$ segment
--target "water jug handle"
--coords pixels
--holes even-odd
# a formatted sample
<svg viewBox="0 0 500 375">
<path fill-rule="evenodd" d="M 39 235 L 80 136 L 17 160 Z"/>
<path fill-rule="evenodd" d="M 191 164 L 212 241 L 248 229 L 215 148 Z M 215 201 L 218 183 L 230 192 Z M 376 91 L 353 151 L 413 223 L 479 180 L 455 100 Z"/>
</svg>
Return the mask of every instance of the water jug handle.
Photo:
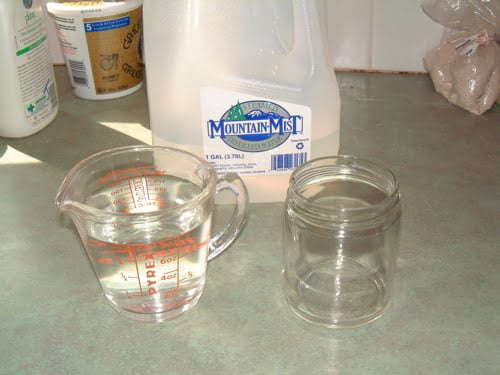
<svg viewBox="0 0 500 375">
<path fill-rule="evenodd" d="M 217 193 L 223 190 L 230 190 L 236 197 L 236 206 L 230 219 L 223 229 L 212 238 L 209 244 L 209 251 L 208 260 L 210 261 L 219 255 L 231 245 L 238 236 L 245 225 L 248 214 L 249 204 L 249 198 L 247 189 L 244 183 L 238 175 L 234 173 L 229 173 L 219 179 L 216 189 Z"/>
<path fill-rule="evenodd" d="M 295 42 L 291 54 L 298 56 L 308 56 L 311 60 L 311 65 L 313 68 L 324 65 L 318 62 L 324 61 L 326 47 L 324 42 L 326 30 L 326 20 L 324 23 L 325 28 L 323 31 L 320 22 L 320 15 L 317 6 L 320 1 L 326 12 L 326 4 L 321 0 L 292 0 L 293 5 L 294 23 L 294 34 Z"/>
</svg>

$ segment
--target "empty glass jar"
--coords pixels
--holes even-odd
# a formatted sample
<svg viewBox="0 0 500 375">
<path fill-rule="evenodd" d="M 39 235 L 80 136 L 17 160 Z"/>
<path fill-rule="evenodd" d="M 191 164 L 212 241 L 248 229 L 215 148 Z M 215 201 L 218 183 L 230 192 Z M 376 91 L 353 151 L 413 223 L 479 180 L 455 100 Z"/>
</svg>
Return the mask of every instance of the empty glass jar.
<svg viewBox="0 0 500 375">
<path fill-rule="evenodd" d="M 284 235 L 284 262 L 283 285 L 286 298 L 293 311 L 302 318 L 313 323 L 331 327 L 353 327 L 373 321 L 381 315 L 390 301 L 399 245 L 401 206 L 397 177 L 387 168 L 351 156 L 336 156 L 312 160 L 298 168 L 291 176 L 286 203 Z"/>
</svg>

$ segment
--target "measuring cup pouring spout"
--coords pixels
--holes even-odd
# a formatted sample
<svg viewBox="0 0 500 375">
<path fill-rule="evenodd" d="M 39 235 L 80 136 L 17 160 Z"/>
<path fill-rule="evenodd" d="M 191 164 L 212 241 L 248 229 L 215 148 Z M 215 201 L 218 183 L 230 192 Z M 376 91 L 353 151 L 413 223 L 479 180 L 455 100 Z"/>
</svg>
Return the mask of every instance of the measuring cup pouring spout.
<svg viewBox="0 0 500 375">
<path fill-rule="evenodd" d="M 64 213 L 69 214 L 73 219 L 75 214 L 81 216 L 91 215 L 93 208 L 85 203 L 86 194 L 87 192 L 85 188 L 88 183 L 92 181 L 90 176 L 88 176 L 87 165 L 102 154 L 106 154 L 106 151 L 103 152 L 90 156 L 76 164 L 67 174 L 64 178 L 57 192 L 55 200 L 55 204 L 60 213 Z"/>
<path fill-rule="evenodd" d="M 64 181 L 60 188 L 59 188 L 58 192 L 56 196 L 55 203 L 56 207 L 61 214 L 65 213 L 71 216 L 78 213 L 81 215 L 85 215 L 87 211 L 88 206 L 75 201 L 71 200 L 68 195 L 68 182 Z"/>
<path fill-rule="evenodd" d="M 244 227 L 248 211 L 248 192 L 242 180 L 234 173 L 219 178 L 210 163 L 189 153 L 171 148 L 147 146 L 130 146 L 100 152 L 78 163 L 68 174 L 59 188 L 55 203 L 60 212 L 69 214 L 76 226 L 106 298 L 117 311 L 132 319 L 154 322 L 160 322 L 177 316 L 195 306 L 201 296 L 206 278 L 207 262 L 220 254 L 232 244 Z M 236 196 L 236 205 L 232 216 L 221 232 L 211 236 L 211 226 L 216 194 L 227 189 Z"/>
</svg>

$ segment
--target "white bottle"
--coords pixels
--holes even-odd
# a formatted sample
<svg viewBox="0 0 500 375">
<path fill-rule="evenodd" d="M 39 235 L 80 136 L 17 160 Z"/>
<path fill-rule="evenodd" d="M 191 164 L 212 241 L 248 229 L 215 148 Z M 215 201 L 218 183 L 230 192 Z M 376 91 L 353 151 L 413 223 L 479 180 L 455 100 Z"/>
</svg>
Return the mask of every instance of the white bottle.
<svg viewBox="0 0 500 375">
<path fill-rule="evenodd" d="M 41 0 L 0 0 L 0 57 L 3 69 L 0 75 L 0 136 L 7 137 L 24 137 L 35 133 L 49 124 L 56 116 L 58 109 L 58 98 L 53 67 L 50 57 L 46 31 L 41 4 Z"/>
<path fill-rule="evenodd" d="M 312 158 L 339 153 L 340 101 L 336 79 L 325 50 L 316 2 L 309 0 L 206 0 L 202 1 L 168 0 L 144 0 L 144 38 L 148 96 L 153 143 L 178 147 L 205 157 L 220 173 L 237 172 L 249 187 L 250 200 L 254 202 L 284 201 L 290 175 L 294 168 Z"/>
</svg>

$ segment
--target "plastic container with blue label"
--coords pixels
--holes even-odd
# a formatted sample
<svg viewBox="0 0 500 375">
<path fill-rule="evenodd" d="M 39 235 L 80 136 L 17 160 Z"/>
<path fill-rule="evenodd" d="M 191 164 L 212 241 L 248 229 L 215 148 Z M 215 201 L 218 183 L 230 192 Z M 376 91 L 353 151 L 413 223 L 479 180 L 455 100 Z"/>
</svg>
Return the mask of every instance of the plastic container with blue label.
<svg viewBox="0 0 500 375">
<path fill-rule="evenodd" d="M 336 79 L 325 48 L 318 7 L 319 2 L 315 0 L 208 0 L 199 1 L 170 0 L 144 0 L 144 37 L 148 95 L 153 143 L 178 147 L 204 157 L 214 166 L 219 174 L 237 172 L 249 187 L 250 200 L 254 202 L 284 201 L 290 174 L 296 167 L 315 157 L 337 154 L 339 149 L 340 99 Z"/>
</svg>

